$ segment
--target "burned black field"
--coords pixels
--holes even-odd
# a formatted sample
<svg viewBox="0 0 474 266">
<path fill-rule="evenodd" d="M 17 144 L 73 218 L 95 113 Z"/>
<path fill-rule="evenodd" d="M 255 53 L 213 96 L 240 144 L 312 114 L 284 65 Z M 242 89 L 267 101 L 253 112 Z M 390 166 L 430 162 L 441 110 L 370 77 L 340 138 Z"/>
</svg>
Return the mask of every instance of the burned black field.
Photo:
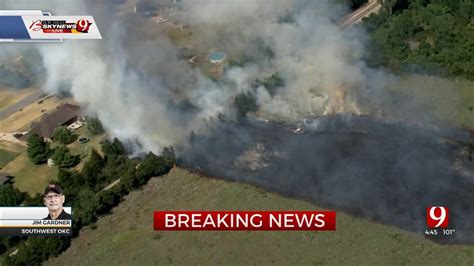
<svg viewBox="0 0 474 266">
<path fill-rule="evenodd" d="M 474 168 L 467 155 L 466 144 L 469 139 L 469 133 L 460 129 L 442 128 L 399 121 L 388 121 L 366 116 L 322 116 L 304 122 L 304 134 L 297 134 L 288 126 L 259 121 L 221 122 L 209 134 L 192 137 L 191 146 L 182 152 L 179 161 L 180 166 L 214 177 L 250 183 L 292 197 L 304 199 L 327 209 L 343 210 L 354 215 L 401 228 L 422 235 L 426 227 L 425 215 L 426 207 L 440 205 L 448 207 L 450 212 L 450 227 L 456 230 L 453 237 L 434 239 L 442 243 L 474 244 Z"/>
</svg>

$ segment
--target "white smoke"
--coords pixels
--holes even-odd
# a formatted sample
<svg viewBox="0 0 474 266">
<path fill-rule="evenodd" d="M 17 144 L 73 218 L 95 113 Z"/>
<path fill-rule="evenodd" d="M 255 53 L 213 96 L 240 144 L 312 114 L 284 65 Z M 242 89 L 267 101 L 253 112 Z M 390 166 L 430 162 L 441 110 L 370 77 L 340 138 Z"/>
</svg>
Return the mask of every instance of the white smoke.
<svg viewBox="0 0 474 266">
<path fill-rule="evenodd" d="M 2 7 L 51 10 L 55 14 L 94 14 L 104 39 L 100 41 L 68 41 L 56 44 L 31 44 L 30 48 L 40 50 L 48 76 L 43 90 L 53 93 L 57 91 L 61 82 L 68 79 L 71 83 L 71 92 L 75 100 L 86 108 L 90 114 L 96 114 L 103 123 L 110 135 L 140 143 L 147 150 L 158 152 L 163 146 L 183 142 L 191 130 L 199 131 L 206 122 L 219 114 L 228 112 L 235 96 L 239 93 L 249 91 L 256 95 L 261 114 L 296 119 L 311 115 L 342 111 L 359 112 L 357 101 L 359 91 L 367 90 L 367 70 L 360 58 L 364 51 L 363 32 L 344 32 L 337 27 L 337 20 L 341 15 L 341 8 L 328 1 L 292 1 L 284 0 L 268 1 L 248 0 L 232 1 L 210 0 L 183 0 L 182 5 L 184 23 L 190 25 L 196 49 L 202 52 L 214 48 L 223 49 L 236 58 L 247 58 L 245 65 L 227 68 L 220 80 L 214 81 L 179 57 L 177 48 L 166 37 L 144 38 L 141 31 L 142 20 L 132 15 L 117 15 L 117 8 L 112 5 L 102 6 L 101 2 L 75 1 L 72 6 L 61 1 L 36 1 L 34 8 L 29 2 L 6 1 Z M 251 89 L 254 81 L 277 71 L 285 79 L 286 85 L 271 96 L 265 88 Z M 182 102 L 189 103 L 193 110 L 184 111 L 179 107 Z M 291 18 L 289 22 L 280 22 L 286 16 Z"/>
</svg>

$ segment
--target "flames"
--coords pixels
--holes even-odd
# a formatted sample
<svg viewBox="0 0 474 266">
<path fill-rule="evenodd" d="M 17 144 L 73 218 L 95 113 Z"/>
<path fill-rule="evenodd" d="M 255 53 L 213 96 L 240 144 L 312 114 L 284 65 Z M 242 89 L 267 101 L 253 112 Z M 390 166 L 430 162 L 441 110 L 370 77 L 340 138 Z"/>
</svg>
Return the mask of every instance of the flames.
<svg viewBox="0 0 474 266">
<path fill-rule="evenodd" d="M 325 108 L 323 115 L 334 115 L 340 113 L 351 113 L 359 115 L 362 113 L 359 107 L 353 90 L 350 90 L 346 87 L 342 86 L 334 87 L 328 91 L 329 93 Z"/>
</svg>

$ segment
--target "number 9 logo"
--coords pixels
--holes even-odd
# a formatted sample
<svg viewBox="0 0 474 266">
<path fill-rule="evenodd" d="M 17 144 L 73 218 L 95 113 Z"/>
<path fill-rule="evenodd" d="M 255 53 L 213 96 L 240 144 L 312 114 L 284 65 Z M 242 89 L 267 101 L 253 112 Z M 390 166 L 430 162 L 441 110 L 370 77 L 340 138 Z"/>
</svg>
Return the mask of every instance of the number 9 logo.
<svg viewBox="0 0 474 266">
<path fill-rule="evenodd" d="M 445 228 L 448 226 L 449 222 L 449 217 L 448 208 L 443 206 L 432 206 L 427 209 L 427 223 L 428 227 L 433 228 Z"/>
<path fill-rule="evenodd" d="M 92 25 L 92 23 L 87 20 L 83 19 L 77 21 L 76 26 L 77 31 L 80 32 L 87 33 L 89 29 L 90 25 Z"/>
</svg>

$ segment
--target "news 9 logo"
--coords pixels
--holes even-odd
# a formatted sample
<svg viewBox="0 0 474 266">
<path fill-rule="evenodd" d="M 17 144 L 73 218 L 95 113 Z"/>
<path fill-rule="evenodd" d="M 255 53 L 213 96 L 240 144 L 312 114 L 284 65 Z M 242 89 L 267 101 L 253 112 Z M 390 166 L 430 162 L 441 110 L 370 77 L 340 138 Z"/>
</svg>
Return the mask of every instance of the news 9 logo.
<svg viewBox="0 0 474 266">
<path fill-rule="evenodd" d="M 87 33 L 88 33 L 89 29 L 89 28 L 92 24 L 92 23 L 85 19 L 79 19 L 76 24 L 76 28 L 78 32 Z"/>
<path fill-rule="evenodd" d="M 428 228 L 434 229 L 437 228 L 447 228 L 449 225 L 449 210 L 447 207 L 441 206 L 431 206 L 433 207 L 428 207 L 426 210 L 426 220 Z"/>
</svg>

